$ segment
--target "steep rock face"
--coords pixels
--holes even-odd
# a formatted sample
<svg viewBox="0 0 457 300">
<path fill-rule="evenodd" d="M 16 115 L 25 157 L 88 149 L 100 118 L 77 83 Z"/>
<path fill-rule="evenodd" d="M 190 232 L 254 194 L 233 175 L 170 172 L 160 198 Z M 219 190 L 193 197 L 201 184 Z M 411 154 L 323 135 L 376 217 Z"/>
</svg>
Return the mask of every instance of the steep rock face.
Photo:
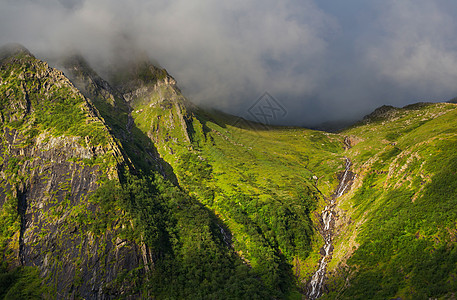
<svg viewBox="0 0 457 300">
<path fill-rule="evenodd" d="M 145 170 L 152 168 L 169 178 L 173 178 L 173 175 L 167 163 L 162 160 L 153 142 L 137 127 L 131 114 L 132 110 L 131 103 L 127 102 L 123 94 L 98 75 L 81 56 L 71 56 L 63 59 L 62 64 L 73 83 L 83 92 L 85 96 L 91 99 L 110 128 L 112 133 L 121 143 L 123 148 L 127 154 L 132 160 L 135 168 Z"/>
<path fill-rule="evenodd" d="M 195 118 L 192 112 L 194 108 L 192 104 L 184 97 L 177 86 L 174 78 L 168 74 L 166 70 L 156 67 L 146 59 L 140 59 L 136 63 L 123 67 L 121 66 L 111 77 L 109 81 L 121 92 L 123 96 L 132 108 L 132 115 L 138 128 L 149 136 L 149 138 L 157 145 L 161 145 L 157 148 L 162 157 L 173 155 L 183 145 L 189 146 L 193 141 L 193 133 L 195 132 L 194 123 Z M 119 75 L 115 74 L 123 74 L 121 82 L 119 79 Z"/>
<path fill-rule="evenodd" d="M 117 118 L 119 122 L 127 122 L 126 118 L 130 108 L 119 92 L 115 89 L 111 87 L 109 83 L 99 76 L 80 55 L 72 55 L 62 59 L 60 63 L 71 80 L 75 85 L 86 97 L 91 99 L 96 104 L 99 102 L 112 107 L 116 109 L 118 113 Z"/>
<path fill-rule="evenodd" d="M 119 297 L 121 293 L 132 294 L 129 278 L 120 280 L 119 276 L 134 272 L 141 278 L 142 269 L 135 270 L 143 265 L 143 253 L 147 251 L 128 239 L 121 237 L 131 226 L 123 211 L 114 205 L 109 212 L 90 196 L 105 180 L 118 178 L 118 171 L 126 162 L 125 156 L 93 106 L 70 82 L 61 72 L 34 58 L 28 51 L 16 48 L 7 55 L 3 55 L 0 63 L 1 93 L 0 106 L 2 118 L 0 125 L 0 222 L 2 230 L 0 252 L 3 261 L 9 263 L 10 268 L 17 266 L 31 266 L 38 267 L 50 293 L 60 298 L 76 297 L 105 299 L 113 297 Z"/>
<path fill-rule="evenodd" d="M 98 209 L 97 204 L 88 201 L 88 195 L 99 187 L 97 182 L 102 174 L 98 166 L 84 163 L 80 160 L 91 159 L 96 155 L 93 150 L 79 146 L 74 137 L 58 138 L 51 137 L 47 143 L 39 136 L 35 145 L 19 149 L 21 137 L 16 131 L 5 131 L 3 138 L 10 153 L 1 153 L 5 170 L 15 168 L 16 173 L 1 179 L 0 184 L 3 188 L 0 197 L 6 201 L 2 206 L 17 203 L 17 221 L 21 227 L 11 239 L 7 248 L 12 250 L 14 254 L 8 258 L 13 265 L 38 266 L 43 276 L 48 277 L 50 286 L 61 293 L 64 299 L 68 293 L 85 297 L 104 294 L 102 287 L 115 279 L 119 272 L 130 270 L 140 265 L 140 251 L 133 243 L 119 242 L 117 229 L 114 224 L 108 224 L 104 235 L 94 234 L 84 220 L 88 211 L 96 217 Z M 78 286 L 75 282 L 81 282 Z"/>
</svg>

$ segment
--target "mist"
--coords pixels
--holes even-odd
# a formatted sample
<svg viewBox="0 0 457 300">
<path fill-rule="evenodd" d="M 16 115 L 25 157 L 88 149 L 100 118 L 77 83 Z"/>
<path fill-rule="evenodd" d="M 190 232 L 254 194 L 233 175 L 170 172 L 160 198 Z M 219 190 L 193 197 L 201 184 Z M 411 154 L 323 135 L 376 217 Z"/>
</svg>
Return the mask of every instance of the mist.
<svg viewBox="0 0 457 300">
<path fill-rule="evenodd" d="M 175 0 L 164 1 L 132 0 L 3 0 L 0 4 L 0 44 L 20 42 L 39 58 L 50 59 L 72 51 L 79 51 L 96 68 L 136 54 L 135 50 L 144 51 L 175 77 L 184 95 L 196 104 L 247 117 L 249 108 L 267 91 L 287 112 L 273 121 L 284 125 L 315 126 L 324 122 L 355 120 L 384 104 L 399 106 L 421 101 L 446 101 L 457 96 L 457 25 L 454 16 L 457 11 L 457 4 L 451 1 L 404 0 L 363 1 L 297 0 L 273 1 L 269 0 L 233 1 L 197 0 L 193 1 Z"/>
</svg>

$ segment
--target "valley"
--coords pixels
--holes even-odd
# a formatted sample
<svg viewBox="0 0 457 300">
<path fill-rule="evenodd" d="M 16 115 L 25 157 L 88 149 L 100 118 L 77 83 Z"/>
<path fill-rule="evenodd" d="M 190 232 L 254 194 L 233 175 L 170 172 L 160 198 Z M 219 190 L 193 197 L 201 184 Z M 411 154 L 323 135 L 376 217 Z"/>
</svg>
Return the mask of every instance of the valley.
<svg viewBox="0 0 457 300">
<path fill-rule="evenodd" d="M 0 117 L 0 297 L 45 298 L 115 299 L 123 298 L 186 299 L 452 299 L 457 288 L 457 174 L 457 105 L 449 103 L 420 103 L 400 108 L 384 105 L 357 123 L 337 133 L 285 126 L 268 126 L 218 111 L 200 108 L 186 99 L 172 76 L 143 57 L 104 71 L 104 79 L 80 56 L 68 56 L 59 62 L 60 70 L 35 57 L 24 46 L 3 47 L 0 56 Z"/>
</svg>

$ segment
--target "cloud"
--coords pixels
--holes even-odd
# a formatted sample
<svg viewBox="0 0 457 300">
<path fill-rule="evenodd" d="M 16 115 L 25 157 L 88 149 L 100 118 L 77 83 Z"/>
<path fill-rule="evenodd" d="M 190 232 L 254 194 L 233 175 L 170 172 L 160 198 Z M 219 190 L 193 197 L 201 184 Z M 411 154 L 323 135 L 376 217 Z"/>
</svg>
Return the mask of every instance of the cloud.
<svg viewBox="0 0 457 300">
<path fill-rule="evenodd" d="M 377 40 L 371 43 L 365 54 L 368 61 L 382 76 L 395 82 L 398 86 L 408 89 L 419 89 L 424 96 L 432 96 L 446 90 L 455 91 L 454 87 L 457 76 L 457 45 L 456 34 L 457 24 L 452 12 L 455 11 L 456 6 L 443 5 L 444 1 L 431 2 L 423 1 L 390 1 L 386 9 L 382 12 L 383 18 L 379 18 L 375 23 L 382 29 L 382 33 Z M 450 10 L 452 6 L 454 10 Z"/>
<path fill-rule="evenodd" d="M 333 12 L 341 29 L 337 39 L 328 46 L 334 49 L 327 58 L 335 67 L 333 71 L 334 77 L 327 77 L 322 86 L 329 86 L 329 89 L 319 88 L 319 97 L 321 105 L 335 120 L 340 115 L 350 116 L 355 118 L 383 104 L 388 104 L 400 106 L 420 101 L 445 101 L 457 95 L 457 45 L 456 41 L 457 27 L 453 14 L 457 8 L 457 4 L 451 1 L 400 1 L 390 0 L 388 1 L 371 1 L 363 4 L 358 1 L 344 2 L 347 6 L 343 12 Z M 339 50 L 342 54 L 338 55 Z"/>
<path fill-rule="evenodd" d="M 420 100 L 442 100 L 456 96 L 457 62 L 455 35 L 457 30 L 452 13 L 457 7 L 450 1 L 368 1 L 352 0 L 337 5 L 332 1 L 295 0 L 275 1 L 270 0 L 232 1 L 200 0 L 190 1 L 178 0 L 162 1 L 134 0 L 130 1 L 112 0 L 5 0 L 0 5 L 0 43 L 20 42 L 40 57 L 47 58 L 75 48 L 87 56 L 92 63 L 106 62 L 118 55 L 120 41 L 144 49 L 176 78 L 184 93 L 194 102 L 219 108 L 242 116 L 262 93 L 268 91 L 288 110 L 287 119 L 277 121 L 287 124 L 310 125 L 329 120 L 357 118 L 384 103 L 401 105 Z M 126 46 L 125 56 L 130 54 Z"/>
</svg>

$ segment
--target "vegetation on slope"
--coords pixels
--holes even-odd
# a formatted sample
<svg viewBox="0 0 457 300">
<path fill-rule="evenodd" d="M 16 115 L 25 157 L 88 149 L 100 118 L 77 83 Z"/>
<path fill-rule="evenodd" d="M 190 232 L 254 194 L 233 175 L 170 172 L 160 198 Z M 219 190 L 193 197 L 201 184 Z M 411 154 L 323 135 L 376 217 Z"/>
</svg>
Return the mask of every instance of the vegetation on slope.
<svg viewBox="0 0 457 300">
<path fill-rule="evenodd" d="M 199 298 L 212 299 L 228 298 L 239 299 L 263 299 L 268 297 L 268 291 L 249 269 L 238 259 L 232 251 L 225 246 L 216 223 L 216 217 L 194 200 L 164 179 L 159 175 L 140 176 L 132 175 L 126 172 L 121 184 L 115 181 L 108 182 L 95 192 L 93 199 L 102 206 L 102 215 L 110 216 L 108 220 L 96 221 L 102 223 L 109 223 L 116 220 L 116 215 L 112 213 L 112 207 L 120 207 L 133 222 L 133 231 L 129 226 L 121 237 L 135 241 L 139 244 L 145 243 L 151 248 L 152 263 L 147 267 L 149 280 L 145 282 L 139 281 L 136 288 L 144 295 L 150 295 L 158 298 L 193 299 Z M 140 279 L 139 273 L 128 274 Z"/>
<path fill-rule="evenodd" d="M 69 135 L 85 137 L 89 146 L 95 147 L 99 145 L 104 146 L 109 142 L 107 131 L 103 123 L 96 119 L 96 113 L 83 96 L 71 85 L 69 81 L 61 72 L 51 68 L 45 63 L 38 60 L 24 50 L 14 55 L 8 56 L 1 61 L 0 68 L 1 78 L 0 92 L 2 96 L 0 100 L 0 111 L 3 123 L 12 128 L 18 129 L 26 133 L 30 140 L 40 132 L 47 131 L 54 135 Z"/>
<path fill-rule="evenodd" d="M 398 297 L 409 299 L 449 298 L 457 288 L 456 210 L 457 198 L 457 177 L 455 173 L 457 158 L 455 147 L 457 143 L 457 110 L 453 104 L 419 104 L 401 109 L 391 109 L 389 113 L 347 130 L 343 134 L 352 136 L 353 141 L 359 141 L 350 151 L 350 156 L 355 162 L 355 170 L 359 177 L 351 193 L 343 197 L 341 207 L 350 221 L 344 227 L 337 241 L 333 266 L 338 262 L 340 267 L 327 298 L 362 299 L 382 299 Z"/>
<path fill-rule="evenodd" d="M 46 290 L 41 284 L 41 280 L 39 273 L 37 269 L 32 267 L 25 267 L 17 268 L 13 270 L 9 270 L 5 264 L 0 268 L 0 299 L 40 299 L 45 292 L 46 294 Z"/>
<path fill-rule="evenodd" d="M 113 259 L 98 251 L 97 247 L 110 249 L 112 235 L 117 229 L 110 223 L 99 224 L 98 228 L 103 228 L 103 234 L 90 226 L 87 216 L 93 214 L 94 220 L 103 220 L 93 203 L 87 199 L 88 194 L 94 191 L 100 182 L 109 178 L 117 178 L 118 167 L 124 162 L 119 148 L 97 111 L 63 74 L 34 57 L 24 48 L 16 46 L 10 49 L 2 49 L 0 64 L 0 110 L 1 114 L 0 133 L 0 203 L 2 208 L 0 212 L 0 253 L 2 265 L 2 276 L 5 280 L 2 292 L 7 298 L 11 293 L 20 298 L 38 297 L 42 294 L 67 293 L 78 295 L 86 275 L 97 284 L 100 277 L 109 278 L 107 270 L 100 270 L 95 277 L 88 269 L 96 269 Z M 101 255 L 104 259 L 88 264 L 89 254 L 95 259 Z M 125 220 L 118 216 L 118 224 L 125 224 Z M 87 239 L 96 243 L 88 246 Z M 42 280 L 43 289 L 37 288 Z M 119 212 L 113 207 L 113 213 Z"/>
<path fill-rule="evenodd" d="M 291 279 L 286 272 L 294 271 L 299 283 L 313 270 L 305 262 L 312 250 L 311 245 L 317 242 L 313 226 L 313 213 L 336 184 L 335 174 L 342 165 L 341 156 L 342 146 L 341 139 L 336 136 L 314 131 L 295 128 L 263 128 L 257 124 L 228 122 L 224 123 L 218 120 L 218 116 L 212 116 L 213 121 L 206 121 L 208 143 L 203 148 L 201 152 L 213 169 L 212 176 L 209 180 L 198 179 L 187 185 L 193 187 L 191 191 L 203 191 L 202 187 L 197 187 L 199 183 L 211 188 L 213 192 L 210 197 L 200 192 L 200 200 L 216 211 L 227 224 L 234 235 L 234 246 L 262 275 L 266 282 L 287 284 Z M 279 266 L 286 264 L 282 271 Z M 186 169 L 181 165 L 181 171 Z"/>
<path fill-rule="evenodd" d="M 118 136 L 135 165 L 152 176 L 155 180 L 146 180 L 138 186 L 155 191 L 151 196 L 137 188 L 126 198 L 130 204 L 122 206 L 134 220 L 141 220 L 134 227 L 151 248 L 155 256 L 154 269 L 151 273 L 154 278 L 147 292 L 159 297 L 195 298 L 205 295 L 223 298 L 232 295 L 249 298 L 261 295 L 266 296 L 265 291 L 272 293 L 275 289 L 267 289 L 257 277 L 258 273 L 251 271 L 236 255 L 221 237 L 221 231 L 217 224 L 223 224 L 219 219 L 197 201 L 175 188 L 175 192 L 166 192 L 174 189 L 165 181 L 157 182 L 159 178 L 151 166 L 135 163 L 142 161 L 130 156 L 129 144 L 138 145 L 154 142 L 163 149 L 173 149 L 180 152 L 179 160 L 192 152 L 180 145 L 190 141 L 186 128 L 182 123 L 182 118 L 185 114 L 184 98 L 168 85 L 173 80 L 168 77 L 158 78 L 151 76 L 140 79 L 140 83 L 136 82 L 137 78 L 133 70 L 133 83 L 126 82 L 118 88 L 123 91 L 124 95 L 118 94 L 115 89 L 111 87 L 80 61 L 68 61 L 66 65 L 76 83 L 94 102 L 108 124 L 121 121 L 115 119 L 114 113 L 118 110 L 116 102 L 127 105 L 124 98 L 128 99 L 133 107 L 132 115 L 137 121 L 129 127 L 134 128 L 138 127 L 144 130 L 144 134 L 138 134 L 130 130 L 131 134 L 125 137 L 124 127 L 129 124 L 127 120 L 119 126 L 113 123 L 113 128 L 119 128 L 113 132 Z M 128 183 L 130 179 L 126 179 L 124 183 L 103 197 L 108 199 L 110 195 L 121 194 L 130 188 Z M 150 90 L 151 94 L 138 93 L 135 88 Z M 149 134 L 155 124 L 160 127 L 157 133 Z M 144 150 L 138 147 L 136 152 L 144 156 Z M 146 133 L 152 138 L 145 142 Z M 166 80 L 168 84 L 160 82 L 156 85 L 158 80 Z M 134 98 L 128 94 L 142 95 Z M 175 157 L 166 152 L 165 157 Z M 125 174 L 125 178 L 132 178 L 132 175 Z M 225 288 L 223 282 L 231 283 Z M 143 113 L 142 118 L 138 119 L 138 114 Z M 160 205 L 151 203 L 158 200 Z M 150 80 L 145 87 L 145 79 Z M 129 108 L 120 110 L 131 112 Z M 139 243 L 144 240 L 136 238 Z M 147 109 L 139 108 L 146 105 Z M 162 194 L 156 194 L 159 189 Z"/>
<path fill-rule="evenodd" d="M 457 196 L 456 111 L 454 104 L 419 104 L 399 109 L 387 106 L 380 108 L 360 123 L 338 134 L 333 134 L 297 128 L 269 127 L 220 113 L 200 110 L 185 99 L 167 72 L 144 61 L 121 67 L 110 78 L 112 86 L 101 78 L 82 60 L 66 62 L 77 90 L 62 73 L 37 60 L 23 48 L 12 55 L 0 54 L 1 179 L 0 248 L 3 263 L 0 272 L 0 297 L 21 291 L 23 297 L 36 297 L 61 290 L 57 276 L 63 272 L 61 257 L 70 258 L 75 270 L 64 291 L 80 297 L 80 288 L 93 275 L 81 270 L 92 253 L 81 245 L 74 253 L 57 242 L 58 250 L 51 250 L 39 241 L 48 241 L 57 228 L 57 241 L 73 237 L 82 245 L 86 235 L 97 241 L 93 247 L 101 258 L 96 270 L 108 277 L 114 263 L 109 262 L 114 252 L 127 248 L 137 254 L 120 259 L 138 258 L 131 268 L 125 268 L 110 281 L 99 282 L 105 295 L 131 295 L 161 298 L 254 299 L 300 297 L 304 284 L 316 267 L 322 242 L 315 229 L 319 224 L 318 213 L 337 184 L 336 174 L 343 169 L 343 142 L 347 135 L 353 147 L 344 153 L 352 159 L 354 172 L 358 175 L 350 192 L 339 198 L 339 220 L 326 299 L 381 299 L 399 297 L 407 299 L 449 298 L 457 288 L 457 214 L 455 208 Z M 20 267 L 21 230 L 26 216 L 25 211 L 37 216 L 42 210 L 41 223 L 26 233 L 39 237 L 29 250 L 50 253 L 50 270 Z M 30 207 L 24 208 L 22 201 L 32 183 L 37 186 L 51 182 L 54 187 L 39 204 L 30 200 Z M 73 189 L 74 179 L 90 177 L 91 185 L 81 192 Z M 40 156 L 32 155 L 37 147 L 42 150 Z M 45 224 L 57 224 L 51 231 Z"/>
<path fill-rule="evenodd" d="M 316 217 L 313 213 L 319 205 L 323 205 L 323 194 L 329 194 L 336 185 L 336 172 L 341 169 L 344 163 L 340 158 L 343 147 L 342 138 L 335 135 L 295 128 L 264 128 L 260 125 L 216 112 L 208 113 L 195 107 L 182 96 L 173 78 L 145 62 L 138 62 L 129 68 L 123 67 L 122 80 L 113 73 L 110 81 L 122 94 L 132 108 L 131 114 L 137 127 L 154 143 L 160 156 L 171 166 L 181 187 L 218 217 L 215 221 L 224 235 L 226 244 L 236 252 L 276 297 L 282 297 L 294 290 L 297 282 L 301 287 L 318 259 L 319 237 L 314 234 L 313 221 Z M 140 76 L 141 70 L 146 70 L 149 76 Z"/>
<path fill-rule="evenodd" d="M 215 112 L 207 113 L 188 105 L 172 86 L 159 86 L 156 93 L 152 93 L 149 99 L 133 100 L 135 123 L 159 145 L 158 151 L 173 168 L 182 187 L 221 218 L 220 226 L 231 237 L 230 245 L 261 277 L 264 283 L 280 297 L 290 292 L 297 283 L 303 289 L 302 282 L 314 267 L 314 261 L 319 258 L 315 251 L 311 261 L 307 261 L 312 250 L 312 245 L 321 243 L 314 234 L 312 218 L 318 205 L 323 203 L 323 194 L 330 194 L 336 184 L 336 173 L 341 167 L 342 138 L 331 134 L 295 128 L 269 128 Z M 168 93 L 170 98 L 162 98 Z"/>
<path fill-rule="evenodd" d="M 172 174 L 166 164 L 160 158 L 155 147 L 149 138 L 140 131 L 130 115 L 132 109 L 120 92 L 113 88 L 92 69 L 84 59 L 84 58 L 78 55 L 73 55 L 62 60 L 66 73 L 79 90 L 91 101 L 100 113 L 114 137 L 118 139 L 129 160 L 137 170 L 142 170 L 146 172 L 150 169 L 154 169 L 166 174 L 172 178 Z"/>
</svg>

